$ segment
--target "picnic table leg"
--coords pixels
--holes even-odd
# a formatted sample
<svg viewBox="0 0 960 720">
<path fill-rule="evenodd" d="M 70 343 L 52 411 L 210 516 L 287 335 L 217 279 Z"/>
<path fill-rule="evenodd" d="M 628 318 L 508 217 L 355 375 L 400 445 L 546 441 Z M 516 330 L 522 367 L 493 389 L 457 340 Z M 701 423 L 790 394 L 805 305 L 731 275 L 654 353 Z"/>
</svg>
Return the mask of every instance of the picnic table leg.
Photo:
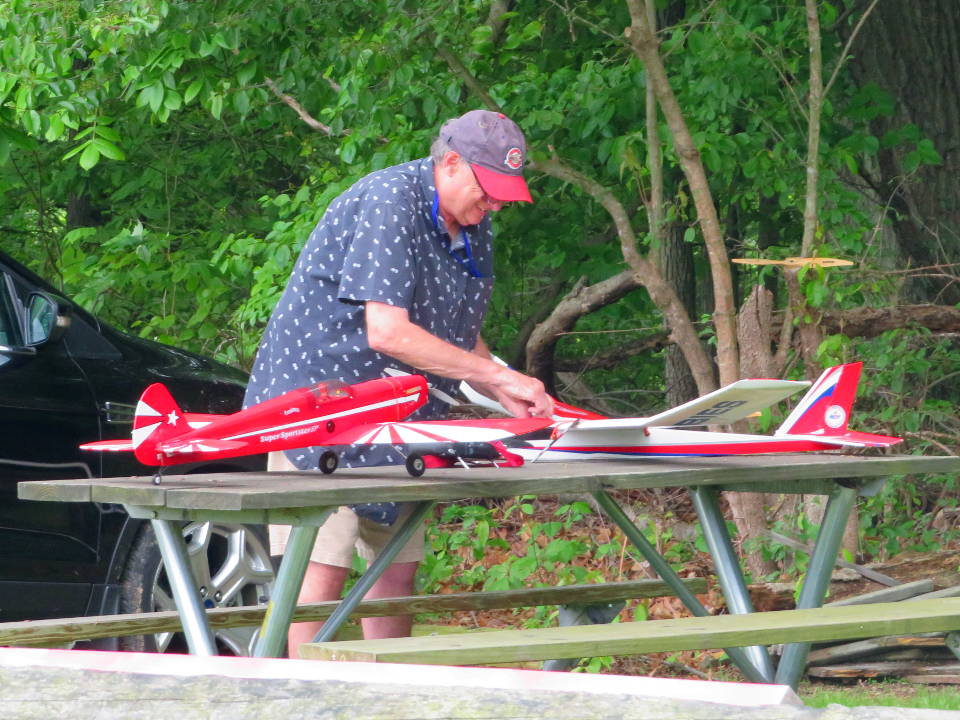
<svg viewBox="0 0 960 720">
<path fill-rule="evenodd" d="M 689 488 L 708 548 L 712 557 L 727 607 L 731 614 L 749 614 L 755 612 L 743 576 L 739 560 L 734 550 L 718 500 L 718 492 L 715 488 L 705 487 Z M 750 656 L 755 666 L 762 669 L 764 676 L 771 680 L 774 676 L 773 663 L 766 648 L 761 645 L 744 647 L 744 651 Z"/>
<path fill-rule="evenodd" d="M 156 537 L 175 603 L 191 655 L 213 656 L 218 655 L 213 635 L 210 628 L 199 592 L 191 572 L 188 554 L 179 523 L 161 519 L 150 519 Z"/>
<path fill-rule="evenodd" d="M 822 522 L 796 606 L 799 610 L 817 608 L 822 605 L 837 557 L 845 527 L 858 493 L 857 488 L 839 485 L 829 497 Z M 789 685 L 795 689 L 802 675 L 810 647 L 810 643 L 792 643 L 785 645 L 776 673 L 776 682 Z"/>
<path fill-rule="evenodd" d="M 558 617 L 558 626 L 563 627 L 568 627 L 588 625 L 609 624 L 616 618 L 625 606 L 626 602 L 622 600 L 605 604 L 588 605 L 572 604 L 559 606 Z M 541 669 L 547 671 L 565 671 L 577 666 L 579 658 L 558 659 L 546 660 L 541 663 Z"/>
<path fill-rule="evenodd" d="M 388 543 L 383 550 L 327 619 L 313 641 L 315 643 L 331 641 L 343 624 L 370 589 L 380 577 L 422 522 L 427 514 L 434 505 L 436 501 L 422 501 L 417 503 L 413 511 L 399 531 Z"/>
<path fill-rule="evenodd" d="M 253 657 L 280 657 L 286 647 L 289 628 L 318 531 L 318 525 L 292 527 L 261 627 L 253 652 Z"/>
<path fill-rule="evenodd" d="M 592 493 L 601 508 L 623 531 L 628 538 L 645 558 L 663 581 L 667 583 L 693 615 L 703 617 L 710 614 L 691 591 L 684 585 L 682 580 L 650 543 L 611 496 L 603 490 Z M 724 650 L 749 681 L 766 683 L 772 681 L 772 676 L 764 674 L 764 668 L 756 665 L 751 657 L 741 648 L 728 648 Z"/>
</svg>

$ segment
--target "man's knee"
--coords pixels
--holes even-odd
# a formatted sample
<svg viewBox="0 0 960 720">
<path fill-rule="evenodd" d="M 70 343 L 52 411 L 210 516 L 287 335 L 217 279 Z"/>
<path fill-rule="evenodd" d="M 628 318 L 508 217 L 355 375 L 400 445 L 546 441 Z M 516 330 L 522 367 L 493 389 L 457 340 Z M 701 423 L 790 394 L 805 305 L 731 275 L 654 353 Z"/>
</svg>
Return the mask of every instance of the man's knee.
<svg viewBox="0 0 960 720">
<path fill-rule="evenodd" d="M 345 582 L 349 572 L 347 568 L 310 561 L 305 574 L 300 596 L 300 601 L 314 602 L 340 599 Z"/>
</svg>

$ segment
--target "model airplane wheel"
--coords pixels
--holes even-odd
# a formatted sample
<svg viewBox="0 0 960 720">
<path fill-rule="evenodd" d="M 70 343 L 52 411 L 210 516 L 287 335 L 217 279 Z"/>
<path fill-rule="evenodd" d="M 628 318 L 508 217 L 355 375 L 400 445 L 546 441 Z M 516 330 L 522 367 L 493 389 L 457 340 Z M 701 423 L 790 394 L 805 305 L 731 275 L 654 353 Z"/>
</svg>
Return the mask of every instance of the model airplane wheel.
<svg viewBox="0 0 960 720">
<path fill-rule="evenodd" d="M 331 474 L 338 468 L 338 458 L 335 452 L 327 451 L 321 455 L 319 462 L 319 468 L 323 474 Z"/>
<path fill-rule="evenodd" d="M 405 464 L 407 472 L 414 477 L 419 477 L 423 475 L 426 468 L 426 464 L 422 456 L 417 454 L 412 454 L 407 457 Z"/>
</svg>

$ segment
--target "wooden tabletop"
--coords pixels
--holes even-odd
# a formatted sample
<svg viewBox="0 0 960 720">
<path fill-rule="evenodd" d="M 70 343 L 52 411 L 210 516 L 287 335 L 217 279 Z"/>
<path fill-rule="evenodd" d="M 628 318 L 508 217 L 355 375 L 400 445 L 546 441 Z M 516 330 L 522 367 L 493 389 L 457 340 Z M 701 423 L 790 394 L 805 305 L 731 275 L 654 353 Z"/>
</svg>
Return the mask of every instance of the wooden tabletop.
<svg viewBox="0 0 960 720">
<path fill-rule="evenodd" d="M 579 493 L 599 490 L 712 485 L 728 489 L 789 492 L 828 492 L 835 479 L 850 479 L 861 483 L 872 478 L 929 473 L 960 474 L 960 456 L 863 456 L 806 453 L 781 455 L 669 458 L 645 458 L 640 460 L 534 463 L 515 468 L 429 469 L 423 477 L 413 479 L 400 467 L 337 470 L 332 476 L 314 472 L 264 472 L 182 475 L 165 475 L 161 485 L 152 485 L 150 476 L 117 478 L 19 482 L 19 498 L 27 500 L 98 502 L 160 508 L 219 510 L 255 510 L 281 508 L 309 508 L 376 501 L 451 500 L 478 497 L 511 497 L 526 494 Z"/>
</svg>

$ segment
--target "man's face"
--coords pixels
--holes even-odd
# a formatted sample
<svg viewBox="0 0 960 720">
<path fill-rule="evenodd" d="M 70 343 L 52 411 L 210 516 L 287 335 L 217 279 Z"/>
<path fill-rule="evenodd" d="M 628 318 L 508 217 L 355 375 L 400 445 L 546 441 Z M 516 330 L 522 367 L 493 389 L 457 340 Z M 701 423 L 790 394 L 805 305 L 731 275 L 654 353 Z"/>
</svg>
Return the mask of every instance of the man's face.
<svg viewBox="0 0 960 720">
<path fill-rule="evenodd" d="M 440 192 L 441 208 L 461 226 L 475 225 L 482 221 L 488 212 L 499 211 L 506 204 L 488 196 L 481 187 L 468 163 L 459 158 L 454 165 L 448 165 L 447 170 L 449 175 L 448 181 Z"/>
</svg>

